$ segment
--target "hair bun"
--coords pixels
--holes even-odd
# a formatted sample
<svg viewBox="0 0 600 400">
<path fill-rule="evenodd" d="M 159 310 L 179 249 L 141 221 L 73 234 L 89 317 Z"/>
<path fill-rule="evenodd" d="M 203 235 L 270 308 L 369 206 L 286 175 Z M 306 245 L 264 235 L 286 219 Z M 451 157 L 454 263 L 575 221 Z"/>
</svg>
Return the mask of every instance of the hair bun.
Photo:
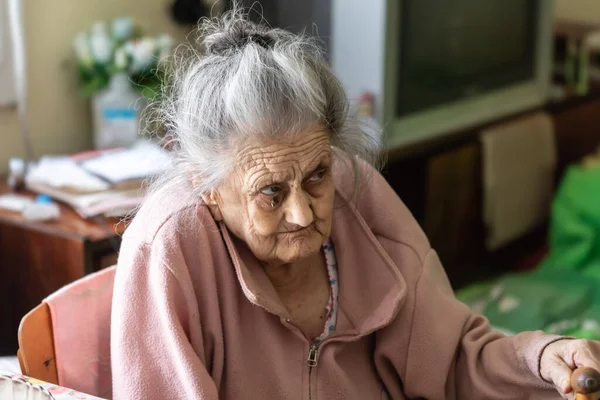
<svg viewBox="0 0 600 400">
<path fill-rule="evenodd" d="M 205 37 L 204 41 L 206 48 L 206 54 L 223 55 L 233 51 L 239 50 L 252 43 L 269 50 L 274 47 L 275 40 L 267 28 L 243 18 L 227 20 L 224 25 L 214 31 Z"/>
</svg>

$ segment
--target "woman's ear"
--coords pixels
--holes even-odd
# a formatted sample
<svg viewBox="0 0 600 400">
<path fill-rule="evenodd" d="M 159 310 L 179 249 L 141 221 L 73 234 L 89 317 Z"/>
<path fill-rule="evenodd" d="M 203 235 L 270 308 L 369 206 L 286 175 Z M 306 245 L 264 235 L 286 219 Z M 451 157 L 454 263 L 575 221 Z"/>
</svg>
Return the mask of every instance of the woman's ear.
<svg viewBox="0 0 600 400">
<path fill-rule="evenodd" d="M 213 217 L 217 221 L 222 221 L 223 219 L 220 207 L 221 201 L 218 191 L 215 189 L 210 189 L 209 191 L 201 193 L 201 197 L 203 201 L 208 207 Z M 198 177 L 194 175 L 191 171 L 188 171 L 188 176 L 194 188 L 198 188 L 200 185 L 200 181 Z"/>
<path fill-rule="evenodd" d="M 223 219 L 222 214 L 220 208 L 220 198 L 217 190 L 213 189 L 206 193 L 201 194 L 202 199 L 207 206 L 208 206 L 211 213 L 213 217 L 216 221 L 222 221 Z"/>
</svg>

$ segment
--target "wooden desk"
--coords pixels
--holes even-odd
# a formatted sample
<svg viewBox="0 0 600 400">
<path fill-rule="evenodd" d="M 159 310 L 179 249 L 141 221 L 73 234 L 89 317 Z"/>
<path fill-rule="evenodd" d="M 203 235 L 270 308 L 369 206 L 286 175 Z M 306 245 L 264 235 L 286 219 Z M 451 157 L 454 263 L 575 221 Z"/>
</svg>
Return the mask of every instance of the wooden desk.
<svg viewBox="0 0 600 400">
<path fill-rule="evenodd" d="M 21 318 L 47 296 L 65 285 L 89 273 L 115 264 L 121 235 L 125 228 L 125 224 L 116 219 L 100 218 L 96 220 L 85 220 L 67 206 L 60 204 L 61 214 L 59 220 L 50 222 L 35 222 L 27 221 L 18 213 L 0 210 L 0 354 L 15 354 L 17 349 L 17 330 Z M 3 179 L 0 183 L 0 195 L 10 192 Z M 21 192 L 23 194 L 34 197 L 33 193 Z"/>
</svg>

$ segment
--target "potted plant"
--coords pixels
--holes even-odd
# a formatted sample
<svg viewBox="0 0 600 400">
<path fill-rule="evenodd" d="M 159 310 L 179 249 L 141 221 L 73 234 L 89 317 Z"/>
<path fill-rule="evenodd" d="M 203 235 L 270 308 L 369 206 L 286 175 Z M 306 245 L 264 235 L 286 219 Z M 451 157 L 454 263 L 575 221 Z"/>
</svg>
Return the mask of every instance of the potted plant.
<svg viewBox="0 0 600 400">
<path fill-rule="evenodd" d="M 173 41 L 168 35 L 144 36 L 130 17 L 120 17 L 108 24 L 102 21 L 96 22 L 89 32 L 81 32 L 74 38 L 73 45 L 77 66 L 81 96 L 90 98 L 93 112 L 93 126 L 94 144 L 96 148 L 102 148 L 131 145 L 135 140 L 141 128 L 140 115 L 147 101 L 159 93 L 163 76 L 162 64 L 172 50 Z"/>
</svg>

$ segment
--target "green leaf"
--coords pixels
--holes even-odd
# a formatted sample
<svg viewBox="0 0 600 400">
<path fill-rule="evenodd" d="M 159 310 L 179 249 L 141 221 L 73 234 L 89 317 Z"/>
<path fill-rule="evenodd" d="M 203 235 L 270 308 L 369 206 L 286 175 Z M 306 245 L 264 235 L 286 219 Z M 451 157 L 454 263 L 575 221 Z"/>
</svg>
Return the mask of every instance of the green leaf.
<svg viewBox="0 0 600 400">
<path fill-rule="evenodd" d="M 82 82 L 80 89 L 80 94 L 86 98 L 90 97 L 100 90 L 105 89 L 108 85 L 109 81 L 108 77 L 96 76 L 86 82 Z"/>
</svg>

